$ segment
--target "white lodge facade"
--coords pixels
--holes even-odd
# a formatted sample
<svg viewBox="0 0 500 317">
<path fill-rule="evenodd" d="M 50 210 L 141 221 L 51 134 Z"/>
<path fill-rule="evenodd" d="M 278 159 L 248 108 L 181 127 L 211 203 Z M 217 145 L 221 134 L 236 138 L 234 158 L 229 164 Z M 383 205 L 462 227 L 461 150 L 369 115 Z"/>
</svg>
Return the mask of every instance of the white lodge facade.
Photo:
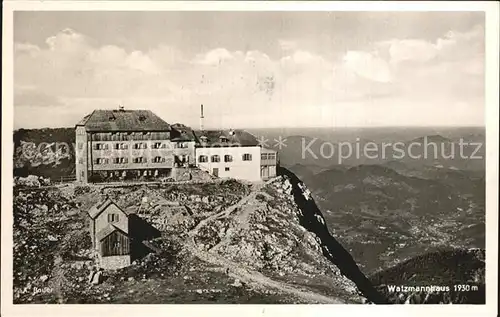
<svg viewBox="0 0 500 317">
<path fill-rule="evenodd" d="M 226 178 L 232 178 L 243 179 L 251 181 L 257 181 L 261 179 L 260 170 L 260 153 L 261 147 L 253 147 L 200 147 L 196 149 L 197 160 L 197 164 L 200 169 L 204 170 L 217 177 Z"/>
<path fill-rule="evenodd" d="M 197 131 L 196 134 L 198 142 L 196 149 L 196 165 L 201 169 L 216 177 L 242 179 L 250 181 L 254 181 L 265 180 L 276 176 L 277 162 L 277 152 L 270 149 L 262 148 L 258 143 L 254 136 L 247 132 L 239 130 L 223 131 Z"/>
</svg>

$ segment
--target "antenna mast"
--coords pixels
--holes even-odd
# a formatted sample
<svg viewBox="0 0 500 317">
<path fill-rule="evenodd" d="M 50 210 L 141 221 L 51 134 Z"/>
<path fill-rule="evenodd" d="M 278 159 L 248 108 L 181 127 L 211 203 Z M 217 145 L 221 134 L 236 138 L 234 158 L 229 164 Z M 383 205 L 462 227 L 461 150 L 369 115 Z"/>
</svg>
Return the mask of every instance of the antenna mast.
<svg viewBox="0 0 500 317">
<path fill-rule="evenodd" d="M 203 121 L 204 117 L 203 104 L 201 104 L 200 109 L 200 131 L 204 131 Z"/>
</svg>

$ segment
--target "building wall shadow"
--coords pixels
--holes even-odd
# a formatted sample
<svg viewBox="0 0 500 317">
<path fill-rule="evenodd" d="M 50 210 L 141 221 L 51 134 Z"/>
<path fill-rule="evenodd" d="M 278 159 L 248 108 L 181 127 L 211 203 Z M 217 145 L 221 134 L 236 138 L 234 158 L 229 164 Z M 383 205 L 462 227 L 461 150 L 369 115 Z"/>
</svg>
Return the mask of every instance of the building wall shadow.
<svg viewBox="0 0 500 317">
<path fill-rule="evenodd" d="M 153 239 L 161 237 L 161 232 L 156 228 L 142 218 L 135 214 L 129 214 L 129 235 L 131 246 L 131 261 L 143 258 L 148 254 L 154 251 L 148 246 L 146 242 Z"/>
</svg>

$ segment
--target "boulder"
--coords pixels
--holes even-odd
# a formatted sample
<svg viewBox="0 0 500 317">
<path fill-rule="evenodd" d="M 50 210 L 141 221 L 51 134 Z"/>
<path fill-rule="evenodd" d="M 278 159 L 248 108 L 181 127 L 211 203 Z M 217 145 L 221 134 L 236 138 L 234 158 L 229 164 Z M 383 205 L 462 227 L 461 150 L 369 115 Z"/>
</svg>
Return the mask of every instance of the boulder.
<svg viewBox="0 0 500 317">
<path fill-rule="evenodd" d="M 243 286 L 242 282 L 238 279 L 234 279 L 236 280 L 230 285 L 236 287 L 241 287 Z"/>
<path fill-rule="evenodd" d="M 88 277 L 88 282 L 91 283 L 92 283 L 92 282 L 94 278 L 94 276 L 96 273 L 95 269 L 91 271 Z"/>
<path fill-rule="evenodd" d="M 103 273 L 102 271 L 98 271 L 93 275 L 92 282 L 90 282 L 94 285 L 97 285 L 103 282 Z"/>
</svg>

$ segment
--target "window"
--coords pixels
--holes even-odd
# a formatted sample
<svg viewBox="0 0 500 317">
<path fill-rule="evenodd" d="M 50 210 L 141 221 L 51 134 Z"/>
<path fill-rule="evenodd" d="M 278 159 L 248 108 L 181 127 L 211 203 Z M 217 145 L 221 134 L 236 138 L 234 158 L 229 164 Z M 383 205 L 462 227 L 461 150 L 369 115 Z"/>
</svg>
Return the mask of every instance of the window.
<svg viewBox="0 0 500 317">
<path fill-rule="evenodd" d="M 230 171 L 230 168 L 229 167 L 225 167 L 225 171 Z"/>
<path fill-rule="evenodd" d="M 163 158 L 159 156 L 155 157 L 152 159 L 153 164 L 154 163 L 158 163 L 165 162 L 165 158 Z"/>
<path fill-rule="evenodd" d="M 145 149 L 147 148 L 147 144 L 145 143 L 135 143 L 134 145 L 134 149 Z"/>
<path fill-rule="evenodd" d="M 154 143 L 152 147 L 153 149 L 157 149 L 161 148 L 162 144 L 161 142 L 158 142 Z"/>
<path fill-rule="evenodd" d="M 84 164 L 84 159 L 83 158 L 79 158 L 78 162 L 79 160 L 79 164 Z"/>
<path fill-rule="evenodd" d="M 274 160 L 276 158 L 275 153 L 262 153 L 261 156 L 261 160 Z"/>
<path fill-rule="evenodd" d="M 128 149 L 128 145 L 124 143 L 115 143 L 114 145 L 114 149 L 120 150 L 124 149 Z"/>
<path fill-rule="evenodd" d="M 112 214 L 108 214 L 108 222 L 111 223 L 115 223 L 119 221 L 119 216 L 118 214 L 110 213 Z"/>
<path fill-rule="evenodd" d="M 78 143 L 78 149 L 81 150 L 83 149 L 83 143 Z"/>
<path fill-rule="evenodd" d="M 176 148 L 187 148 L 188 146 L 188 144 L 184 142 L 179 142 L 177 143 L 176 144 Z"/>
<path fill-rule="evenodd" d="M 108 144 L 99 143 L 95 143 L 97 144 L 94 144 L 94 149 L 97 150 L 101 150 L 108 149 Z"/>
<path fill-rule="evenodd" d="M 128 163 L 128 158 L 124 157 L 119 157 L 121 158 L 115 158 L 117 159 L 117 163 L 124 164 L 124 163 Z"/>
<path fill-rule="evenodd" d="M 233 159 L 231 155 L 225 155 L 224 158 L 224 162 L 232 162 L 233 160 Z"/>
<path fill-rule="evenodd" d="M 252 155 L 247 153 L 245 153 L 244 155 L 243 153 L 242 160 L 245 161 L 251 161 L 252 159 Z"/>
<path fill-rule="evenodd" d="M 114 158 L 114 162 L 115 164 L 119 164 L 128 163 L 128 158 L 122 157 L 118 157 L 120 158 Z"/>
<path fill-rule="evenodd" d="M 141 157 L 137 157 L 133 159 L 133 162 L 136 163 L 145 163 L 146 159 L 145 161 L 145 158 Z"/>
<path fill-rule="evenodd" d="M 94 160 L 94 164 L 98 164 L 96 165 L 103 164 L 108 164 L 108 159 L 106 158 L 97 158 Z"/>
<path fill-rule="evenodd" d="M 216 162 L 220 162 L 220 158 L 219 155 L 213 155 L 211 158 L 211 162 L 218 163 Z"/>
<path fill-rule="evenodd" d="M 200 163 L 204 163 L 208 162 L 208 157 L 205 155 L 200 155 L 198 161 Z"/>
</svg>

